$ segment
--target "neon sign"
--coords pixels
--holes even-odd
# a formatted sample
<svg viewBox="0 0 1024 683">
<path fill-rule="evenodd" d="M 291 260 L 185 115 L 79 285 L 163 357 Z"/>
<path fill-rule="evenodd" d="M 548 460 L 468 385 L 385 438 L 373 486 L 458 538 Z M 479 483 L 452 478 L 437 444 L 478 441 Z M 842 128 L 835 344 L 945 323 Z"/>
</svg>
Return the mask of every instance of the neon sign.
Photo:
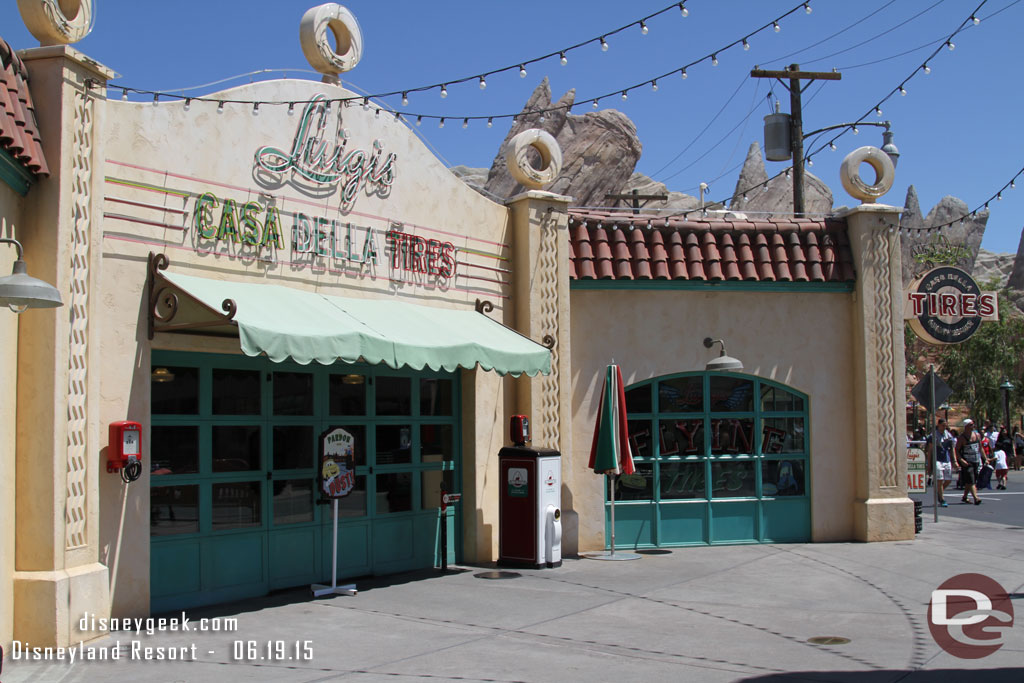
<svg viewBox="0 0 1024 683">
<path fill-rule="evenodd" d="M 326 139 L 331 106 L 324 94 L 318 94 L 306 105 L 301 116 L 289 151 L 270 146 L 259 147 L 255 154 L 255 163 L 259 168 L 272 173 L 284 173 L 291 171 L 314 183 L 331 185 L 342 184 L 342 201 L 347 204 L 352 202 L 361 186 L 376 186 L 384 194 L 394 182 L 397 156 L 394 152 L 384 156 L 382 141 L 374 140 L 372 151 L 356 149 L 348 150 L 349 132 L 343 128 L 340 105 L 332 148 Z"/>
<path fill-rule="evenodd" d="M 312 216 L 297 211 L 291 213 L 290 249 L 293 254 L 332 259 L 375 268 L 381 264 L 382 242 L 389 257 L 387 261 L 393 280 L 399 271 L 422 276 L 413 280 L 422 281 L 435 278 L 443 281 L 454 277 L 456 269 L 456 248 L 454 244 L 405 232 L 403 224 L 394 221 L 386 232 L 380 229 L 321 216 Z M 208 191 L 197 197 L 191 216 L 196 236 L 200 239 L 264 249 L 284 250 L 281 212 L 275 206 L 253 201 L 242 203 L 229 198 L 221 199 Z"/>
</svg>

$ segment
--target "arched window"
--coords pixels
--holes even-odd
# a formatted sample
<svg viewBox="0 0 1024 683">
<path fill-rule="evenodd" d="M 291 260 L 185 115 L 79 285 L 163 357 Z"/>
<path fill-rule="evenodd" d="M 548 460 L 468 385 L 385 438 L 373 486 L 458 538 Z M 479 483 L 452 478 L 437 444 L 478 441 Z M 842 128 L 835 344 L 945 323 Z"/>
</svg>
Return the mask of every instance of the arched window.
<svg viewBox="0 0 1024 683">
<path fill-rule="evenodd" d="M 616 488 L 616 536 L 619 543 L 641 547 L 714 543 L 805 541 L 810 539 L 808 401 L 806 395 L 775 382 L 743 374 L 696 372 L 663 376 L 628 386 L 626 393 L 630 438 L 633 447 L 637 473 L 619 478 Z"/>
</svg>

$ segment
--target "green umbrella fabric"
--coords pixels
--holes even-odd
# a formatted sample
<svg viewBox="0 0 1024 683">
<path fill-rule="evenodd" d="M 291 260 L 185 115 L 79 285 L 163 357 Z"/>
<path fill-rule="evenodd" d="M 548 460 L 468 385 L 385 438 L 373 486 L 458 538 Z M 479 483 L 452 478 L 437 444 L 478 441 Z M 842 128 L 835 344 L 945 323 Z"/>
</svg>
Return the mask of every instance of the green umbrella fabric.
<svg viewBox="0 0 1024 683">
<path fill-rule="evenodd" d="M 613 364 L 607 367 L 600 406 L 590 454 L 589 467 L 598 474 L 633 474 L 635 470 L 628 437 L 627 418 L 623 380 L 618 366 Z"/>
</svg>

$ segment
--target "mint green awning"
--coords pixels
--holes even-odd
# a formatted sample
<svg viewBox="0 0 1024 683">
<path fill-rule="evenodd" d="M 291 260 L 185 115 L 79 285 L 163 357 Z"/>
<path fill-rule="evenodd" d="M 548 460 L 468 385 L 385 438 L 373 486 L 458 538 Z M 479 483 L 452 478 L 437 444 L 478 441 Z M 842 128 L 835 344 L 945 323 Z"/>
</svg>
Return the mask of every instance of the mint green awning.
<svg viewBox="0 0 1024 683">
<path fill-rule="evenodd" d="M 392 368 L 447 370 L 479 367 L 502 374 L 550 374 L 551 351 L 476 311 L 436 308 L 393 299 L 355 299 L 293 289 L 279 285 L 215 280 L 163 271 L 162 278 L 218 315 L 226 299 L 234 300 L 237 309 L 229 324 L 237 325 L 241 350 L 250 357 L 264 354 L 277 363 L 289 359 L 301 364 L 345 362 L 383 363 Z"/>
</svg>

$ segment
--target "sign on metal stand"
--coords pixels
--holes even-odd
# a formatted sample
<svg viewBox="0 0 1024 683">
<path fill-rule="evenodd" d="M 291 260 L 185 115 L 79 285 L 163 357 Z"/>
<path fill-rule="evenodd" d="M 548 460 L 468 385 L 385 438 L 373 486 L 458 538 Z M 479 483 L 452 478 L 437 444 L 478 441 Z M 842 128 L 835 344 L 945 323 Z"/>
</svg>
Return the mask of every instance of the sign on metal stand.
<svg viewBox="0 0 1024 683">
<path fill-rule="evenodd" d="M 441 571 L 446 573 L 447 569 L 448 537 L 447 530 L 447 507 L 461 501 L 462 493 L 449 493 L 446 489 L 443 480 L 440 485 L 441 503 Z"/>
<path fill-rule="evenodd" d="M 354 488 L 355 482 L 354 437 L 344 429 L 336 427 L 327 430 L 320 436 L 320 487 L 321 497 L 332 499 L 333 516 L 331 585 L 319 584 L 310 585 L 314 597 L 333 594 L 356 596 L 357 590 L 355 584 L 339 586 L 337 582 L 338 534 L 339 499 L 350 494 Z"/>
</svg>

